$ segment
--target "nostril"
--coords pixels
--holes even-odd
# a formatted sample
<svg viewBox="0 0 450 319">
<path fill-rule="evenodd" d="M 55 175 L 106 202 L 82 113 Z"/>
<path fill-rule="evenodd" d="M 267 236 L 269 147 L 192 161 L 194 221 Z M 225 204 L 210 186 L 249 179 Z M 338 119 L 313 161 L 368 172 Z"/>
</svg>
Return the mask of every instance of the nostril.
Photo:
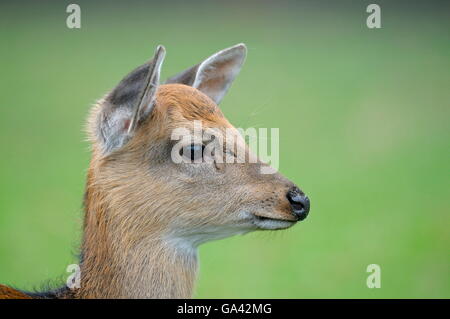
<svg viewBox="0 0 450 319">
<path fill-rule="evenodd" d="M 291 205 L 294 209 L 304 209 L 304 205 L 301 199 L 300 195 L 295 194 L 297 195 L 292 195 L 288 196 L 288 199 Z"/>
<path fill-rule="evenodd" d="M 306 218 L 309 212 L 310 206 L 310 202 L 308 197 L 296 187 L 292 188 L 287 194 L 287 198 L 290 203 L 292 210 L 293 214 L 300 220 L 302 220 Z"/>
</svg>

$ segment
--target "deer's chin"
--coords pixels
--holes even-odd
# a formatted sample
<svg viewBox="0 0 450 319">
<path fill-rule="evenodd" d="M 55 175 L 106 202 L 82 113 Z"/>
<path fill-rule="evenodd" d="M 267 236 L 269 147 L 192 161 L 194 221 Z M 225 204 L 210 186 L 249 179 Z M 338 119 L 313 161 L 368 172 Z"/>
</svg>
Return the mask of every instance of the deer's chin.
<svg viewBox="0 0 450 319">
<path fill-rule="evenodd" d="M 296 221 L 293 221 L 281 219 L 277 219 L 265 217 L 254 215 L 254 219 L 252 221 L 255 226 L 260 230 L 279 230 L 288 228 L 296 224 Z"/>
</svg>

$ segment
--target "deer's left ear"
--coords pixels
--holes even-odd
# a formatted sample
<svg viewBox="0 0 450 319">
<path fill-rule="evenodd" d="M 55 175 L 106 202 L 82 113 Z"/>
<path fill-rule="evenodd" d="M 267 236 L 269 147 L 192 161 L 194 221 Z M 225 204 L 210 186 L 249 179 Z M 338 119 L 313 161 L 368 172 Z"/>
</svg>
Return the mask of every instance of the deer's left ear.
<svg viewBox="0 0 450 319">
<path fill-rule="evenodd" d="M 247 50 L 245 44 L 239 44 L 218 52 L 206 59 L 202 62 L 168 79 L 165 83 L 179 83 L 188 85 L 198 89 L 207 95 L 217 104 L 219 104 L 231 85 L 231 84 L 240 71 L 245 59 Z"/>
<path fill-rule="evenodd" d="M 153 59 L 149 62 L 139 67 L 126 76 L 107 96 L 104 101 L 99 115 L 97 119 L 97 136 L 106 154 L 120 148 L 127 143 L 134 134 L 139 124 L 149 117 L 155 105 L 155 97 L 157 89 L 159 85 L 161 66 L 165 56 L 165 50 L 163 46 L 158 46 L 155 52 Z"/>
</svg>

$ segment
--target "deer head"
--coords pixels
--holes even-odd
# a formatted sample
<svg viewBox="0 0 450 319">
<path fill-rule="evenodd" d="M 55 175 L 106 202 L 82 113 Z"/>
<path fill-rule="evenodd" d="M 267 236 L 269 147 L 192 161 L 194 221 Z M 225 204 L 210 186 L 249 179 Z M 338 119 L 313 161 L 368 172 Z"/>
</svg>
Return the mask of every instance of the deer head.
<svg viewBox="0 0 450 319">
<path fill-rule="evenodd" d="M 93 108 L 88 125 L 89 135 L 94 149 L 88 176 L 86 198 L 85 238 L 83 249 L 83 261 L 87 272 L 94 272 L 96 266 L 88 262 L 101 259 L 98 255 L 107 256 L 115 266 L 103 267 L 100 276 L 111 275 L 115 270 L 128 273 L 120 276 L 124 278 L 134 271 L 134 288 L 139 287 L 143 277 L 150 276 L 139 270 L 143 267 L 176 260 L 188 268 L 193 267 L 188 256 L 196 256 L 196 247 L 204 242 L 256 230 L 272 230 L 288 228 L 306 217 L 309 211 L 309 200 L 297 186 L 277 172 L 263 175 L 262 168 L 268 167 L 252 153 L 239 133 L 226 119 L 218 106 L 243 64 L 246 54 L 246 45 L 240 44 L 220 51 L 194 66 L 160 84 L 160 73 L 166 50 L 159 45 L 152 60 L 131 72 Z M 234 142 L 219 151 L 215 150 L 209 160 L 204 159 L 206 141 L 194 135 L 195 123 L 200 123 L 203 131 L 211 130 L 224 136 L 232 136 Z M 174 296 L 189 297 L 192 290 L 190 286 L 172 292 L 156 293 L 141 293 L 141 296 Z M 245 155 L 246 162 L 218 161 L 218 156 L 234 157 L 237 153 Z M 194 161 L 178 163 L 173 160 L 174 153 Z M 185 137 L 173 140 L 173 132 L 182 127 Z M 171 257 L 164 257 L 164 249 L 178 251 Z M 189 277 L 195 270 L 187 270 L 178 276 Z M 90 276 L 85 278 L 88 284 L 96 280 Z M 152 256 L 161 252 L 157 261 Z M 133 268 L 133 261 L 141 266 Z M 169 285 L 170 279 L 160 285 Z M 125 286 L 125 281 L 115 280 Z M 134 295 L 130 292 L 119 296 Z M 154 275 L 149 280 L 156 280 Z"/>
</svg>

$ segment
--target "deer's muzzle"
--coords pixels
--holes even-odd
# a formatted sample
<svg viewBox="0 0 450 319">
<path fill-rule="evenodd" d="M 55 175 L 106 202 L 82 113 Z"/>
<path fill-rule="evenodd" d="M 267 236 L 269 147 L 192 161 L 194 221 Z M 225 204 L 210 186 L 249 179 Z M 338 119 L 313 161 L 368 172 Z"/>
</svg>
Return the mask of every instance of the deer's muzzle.
<svg viewBox="0 0 450 319">
<path fill-rule="evenodd" d="M 295 217 L 300 221 L 305 219 L 308 216 L 310 208 L 310 202 L 309 198 L 297 187 L 295 186 L 289 190 L 287 194 L 287 199 L 288 199 L 291 206 L 292 212 Z"/>
</svg>

